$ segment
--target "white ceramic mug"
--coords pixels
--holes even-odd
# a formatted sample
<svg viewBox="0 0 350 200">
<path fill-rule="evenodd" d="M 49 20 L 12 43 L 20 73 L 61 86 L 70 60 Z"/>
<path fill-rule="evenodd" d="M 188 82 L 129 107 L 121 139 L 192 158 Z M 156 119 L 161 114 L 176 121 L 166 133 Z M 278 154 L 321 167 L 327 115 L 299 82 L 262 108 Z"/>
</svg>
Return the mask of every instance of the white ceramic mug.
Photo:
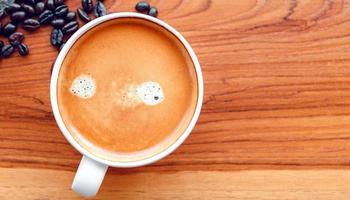
<svg viewBox="0 0 350 200">
<path fill-rule="evenodd" d="M 70 144 L 81 153 L 84 155 L 80 163 L 72 185 L 72 189 L 77 192 L 86 197 L 93 196 L 97 193 L 107 170 L 108 166 L 115 167 L 126 168 L 142 166 L 152 163 L 161 159 L 173 152 L 188 136 L 192 130 L 199 116 L 203 99 L 203 78 L 199 62 L 193 50 L 189 44 L 179 32 L 166 23 L 156 18 L 142 14 L 126 12 L 114 13 L 96 19 L 88 23 L 82 27 L 75 33 L 71 37 L 66 43 L 60 52 L 54 66 L 51 79 L 50 94 L 51 102 L 54 116 L 61 131 Z M 189 125 L 179 138 L 164 151 L 142 160 L 127 162 L 117 162 L 103 159 L 92 154 L 77 143 L 66 127 L 63 121 L 59 111 L 57 99 L 57 85 L 59 72 L 65 57 L 72 46 L 81 36 L 92 28 L 106 21 L 121 18 L 131 18 L 129 17 L 143 19 L 154 23 L 168 30 L 178 38 L 187 50 L 193 62 L 197 76 L 198 81 L 198 96 L 197 103 L 194 114 Z"/>
</svg>

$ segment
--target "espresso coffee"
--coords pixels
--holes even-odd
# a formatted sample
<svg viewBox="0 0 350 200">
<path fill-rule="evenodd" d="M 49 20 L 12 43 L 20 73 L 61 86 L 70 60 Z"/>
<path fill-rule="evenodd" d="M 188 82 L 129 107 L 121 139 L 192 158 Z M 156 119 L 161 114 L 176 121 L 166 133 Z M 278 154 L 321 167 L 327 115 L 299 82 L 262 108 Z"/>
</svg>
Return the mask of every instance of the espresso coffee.
<svg viewBox="0 0 350 200">
<path fill-rule="evenodd" d="M 59 73 L 57 88 L 58 107 L 65 125 L 76 141 L 87 150 L 96 156 L 113 161 L 131 161 L 138 160 L 153 156 L 167 148 L 177 140 L 188 126 L 195 111 L 198 95 L 197 79 L 195 69 L 190 56 L 183 44 L 171 32 L 156 24 L 139 18 L 117 18 L 103 23 L 91 29 L 78 39 L 71 48 L 65 58 Z"/>
</svg>

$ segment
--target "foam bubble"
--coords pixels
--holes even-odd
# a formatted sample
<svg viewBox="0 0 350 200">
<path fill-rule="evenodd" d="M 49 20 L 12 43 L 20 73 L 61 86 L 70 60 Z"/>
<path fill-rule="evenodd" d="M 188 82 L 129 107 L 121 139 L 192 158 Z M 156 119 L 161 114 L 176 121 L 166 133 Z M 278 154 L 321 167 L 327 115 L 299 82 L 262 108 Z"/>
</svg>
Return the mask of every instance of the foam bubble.
<svg viewBox="0 0 350 200">
<path fill-rule="evenodd" d="M 145 82 L 139 85 L 136 90 L 138 96 L 144 104 L 154 106 L 152 105 L 156 105 L 162 102 L 164 99 L 165 98 L 161 87 L 159 83 L 150 81 L 149 82 Z"/>
<path fill-rule="evenodd" d="M 70 89 L 71 93 L 81 98 L 86 99 L 93 97 L 96 91 L 96 85 L 94 79 L 89 75 L 84 75 L 84 74 L 75 78 L 71 85 Z"/>
</svg>

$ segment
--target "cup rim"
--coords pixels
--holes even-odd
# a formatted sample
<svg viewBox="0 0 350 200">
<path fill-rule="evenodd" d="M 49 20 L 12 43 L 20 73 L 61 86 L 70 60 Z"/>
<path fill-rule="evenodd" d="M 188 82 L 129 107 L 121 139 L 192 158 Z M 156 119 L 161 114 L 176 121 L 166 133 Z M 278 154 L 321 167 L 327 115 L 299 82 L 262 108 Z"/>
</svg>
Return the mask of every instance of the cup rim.
<svg viewBox="0 0 350 200">
<path fill-rule="evenodd" d="M 112 167 L 128 168 L 141 166 L 153 163 L 167 156 L 180 146 L 189 135 L 197 122 L 201 109 L 204 93 L 204 86 L 202 73 L 200 65 L 196 55 L 190 45 L 183 36 L 170 25 L 159 19 L 143 14 L 128 12 L 122 12 L 118 13 L 114 13 L 103 16 L 91 21 L 83 26 L 72 35 L 61 50 L 54 64 L 50 84 L 50 96 L 51 104 L 55 120 L 61 132 L 71 145 L 82 154 L 96 161 Z M 72 46 L 81 36 L 92 28 L 106 21 L 119 18 L 131 18 L 129 17 L 143 19 L 149 21 L 161 26 L 176 36 L 184 46 L 188 52 L 194 65 L 197 77 L 198 91 L 198 95 L 196 108 L 189 125 L 177 140 L 164 150 L 158 153 L 144 159 L 133 161 L 126 161 L 122 162 L 109 160 L 101 158 L 91 153 L 79 144 L 73 137 L 65 125 L 59 111 L 57 99 L 57 85 L 59 72 L 65 57 Z"/>
</svg>

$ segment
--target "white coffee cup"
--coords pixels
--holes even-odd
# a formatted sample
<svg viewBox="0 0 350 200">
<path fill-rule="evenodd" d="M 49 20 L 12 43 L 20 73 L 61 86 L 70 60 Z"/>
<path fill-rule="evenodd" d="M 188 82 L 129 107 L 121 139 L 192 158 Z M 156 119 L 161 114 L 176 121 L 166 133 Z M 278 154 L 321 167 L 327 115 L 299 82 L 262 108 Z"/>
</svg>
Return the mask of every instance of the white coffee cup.
<svg viewBox="0 0 350 200">
<path fill-rule="evenodd" d="M 199 62 L 193 50 L 189 44 L 179 32 L 166 23 L 156 18 L 142 14 L 127 12 L 120 13 L 114 13 L 96 19 L 88 23 L 82 27 L 75 33 L 71 37 L 66 43 L 55 61 L 51 79 L 50 94 L 51 102 L 54 116 L 61 131 L 70 144 L 83 155 L 72 185 L 72 189 L 82 195 L 87 197 L 96 195 L 96 194 L 99 189 L 108 167 L 128 168 L 141 166 L 153 163 L 165 157 L 175 150 L 189 135 L 195 125 L 200 113 L 203 99 L 203 78 Z M 198 82 L 198 96 L 197 103 L 194 114 L 189 125 L 179 138 L 164 151 L 142 160 L 127 162 L 117 162 L 103 159 L 94 155 L 77 143 L 65 125 L 59 111 L 57 99 L 57 85 L 59 72 L 65 57 L 72 46 L 81 36 L 92 28 L 106 21 L 119 18 L 131 18 L 129 17 L 143 19 L 154 23 L 166 29 L 178 38 L 187 50 L 194 64 Z"/>
</svg>

